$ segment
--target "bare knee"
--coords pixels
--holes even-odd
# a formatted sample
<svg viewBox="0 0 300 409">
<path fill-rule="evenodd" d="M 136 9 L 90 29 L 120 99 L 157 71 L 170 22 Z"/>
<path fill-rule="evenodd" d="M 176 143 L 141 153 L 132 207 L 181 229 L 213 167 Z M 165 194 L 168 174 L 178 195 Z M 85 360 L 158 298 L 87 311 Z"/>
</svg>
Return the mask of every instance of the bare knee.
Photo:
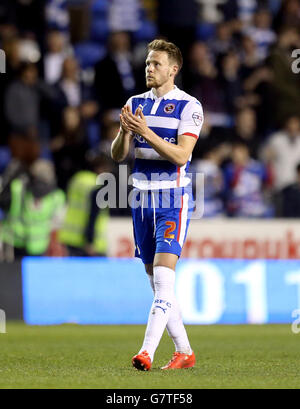
<svg viewBox="0 0 300 409">
<path fill-rule="evenodd" d="M 170 253 L 156 253 L 154 259 L 154 261 L 153 266 L 156 267 L 160 266 L 169 268 L 175 271 L 176 265 L 178 260 L 178 256 L 174 254 Z"/>
<path fill-rule="evenodd" d="M 153 264 L 145 264 L 145 269 L 147 274 L 152 276 L 153 274 Z"/>
</svg>

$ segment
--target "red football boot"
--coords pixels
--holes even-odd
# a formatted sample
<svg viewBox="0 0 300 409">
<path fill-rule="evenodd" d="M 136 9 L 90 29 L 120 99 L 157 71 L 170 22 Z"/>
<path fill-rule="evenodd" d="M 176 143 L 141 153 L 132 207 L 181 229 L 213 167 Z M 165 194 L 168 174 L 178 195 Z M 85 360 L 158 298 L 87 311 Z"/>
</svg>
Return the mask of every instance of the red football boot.
<svg viewBox="0 0 300 409">
<path fill-rule="evenodd" d="M 132 359 L 132 364 L 136 369 L 144 371 L 148 371 L 150 370 L 152 365 L 150 357 L 147 351 L 143 351 L 139 354 L 135 355 Z"/>
<path fill-rule="evenodd" d="M 181 369 L 190 368 L 194 366 L 196 361 L 194 352 L 190 355 L 184 353 L 176 352 L 173 355 L 172 359 L 170 360 L 168 364 L 161 368 L 161 369 L 165 370 L 166 369 Z"/>
</svg>

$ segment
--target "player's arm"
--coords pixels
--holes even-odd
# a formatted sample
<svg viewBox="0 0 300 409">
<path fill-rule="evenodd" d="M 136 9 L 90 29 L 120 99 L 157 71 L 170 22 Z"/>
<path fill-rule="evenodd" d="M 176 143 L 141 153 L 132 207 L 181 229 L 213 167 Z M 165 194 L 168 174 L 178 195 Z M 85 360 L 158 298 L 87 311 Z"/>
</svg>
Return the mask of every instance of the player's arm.
<svg viewBox="0 0 300 409">
<path fill-rule="evenodd" d="M 169 161 L 178 166 L 184 166 L 187 162 L 192 152 L 197 141 L 197 138 L 187 135 L 178 135 L 178 144 L 173 144 L 169 142 L 162 139 L 149 128 L 147 127 L 144 133 L 140 133 L 152 148 L 164 158 Z"/>
<path fill-rule="evenodd" d="M 155 151 L 159 153 L 162 157 L 178 166 L 182 166 L 186 164 L 193 150 L 200 132 L 201 126 L 199 125 L 198 135 L 194 133 L 186 132 L 178 136 L 178 143 L 175 145 L 164 140 L 152 131 L 147 125 L 146 120 L 141 109 L 138 107 L 134 115 L 127 110 L 124 115 L 129 130 L 130 130 L 141 135 Z"/>
<path fill-rule="evenodd" d="M 122 109 L 120 116 L 120 129 L 116 137 L 113 141 L 111 147 L 111 155 L 112 159 L 118 162 L 124 161 L 129 152 L 130 147 L 130 143 L 133 137 L 131 131 L 130 129 L 129 131 L 128 125 L 125 120 L 124 117 L 124 112 L 130 108 L 126 105 Z"/>
</svg>

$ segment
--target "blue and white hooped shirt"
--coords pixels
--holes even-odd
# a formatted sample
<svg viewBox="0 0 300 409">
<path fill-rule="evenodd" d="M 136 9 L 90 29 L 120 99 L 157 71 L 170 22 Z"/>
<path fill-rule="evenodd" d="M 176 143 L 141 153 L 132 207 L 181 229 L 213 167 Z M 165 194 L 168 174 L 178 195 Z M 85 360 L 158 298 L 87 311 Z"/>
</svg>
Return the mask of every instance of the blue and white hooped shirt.
<svg viewBox="0 0 300 409">
<path fill-rule="evenodd" d="M 198 138 L 203 124 L 203 111 L 201 103 L 195 98 L 186 93 L 175 86 L 173 90 L 159 98 L 151 90 L 142 94 L 131 97 L 126 103 L 134 113 L 139 106 L 142 108 L 148 127 L 161 138 L 172 144 L 178 144 L 178 135 L 186 135 Z M 190 179 L 187 174 L 192 155 L 184 166 L 180 167 L 161 157 L 146 141 L 142 136 L 134 133 L 135 160 L 135 164 L 133 172 L 133 186 L 141 190 L 158 189 L 167 189 L 179 187 L 185 187 L 190 183 Z"/>
</svg>

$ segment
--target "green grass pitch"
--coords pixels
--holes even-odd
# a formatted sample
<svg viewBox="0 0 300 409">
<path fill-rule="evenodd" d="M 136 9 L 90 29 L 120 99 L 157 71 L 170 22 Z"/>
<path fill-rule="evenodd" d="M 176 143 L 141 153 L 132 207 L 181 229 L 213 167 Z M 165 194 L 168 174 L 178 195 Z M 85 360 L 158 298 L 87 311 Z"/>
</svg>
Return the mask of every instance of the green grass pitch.
<svg viewBox="0 0 300 409">
<path fill-rule="evenodd" d="M 131 367 L 131 357 L 138 351 L 143 338 L 145 326 L 90 326 L 68 325 L 43 327 L 29 326 L 19 323 L 7 323 L 7 334 L 0 334 L 0 388 L 129 388 L 136 389 L 143 388 L 176 389 L 187 388 L 191 389 L 210 388 L 300 388 L 300 356 L 299 351 L 300 335 L 292 333 L 290 325 L 239 325 L 187 326 L 191 342 L 197 358 L 197 365 L 192 369 L 169 371 L 162 371 L 158 369 L 169 360 L 173 351 L 173 343 L 165 333 L 157 351 L 152 370 L 148 372 L 137 371 Z"/>
</svg>

